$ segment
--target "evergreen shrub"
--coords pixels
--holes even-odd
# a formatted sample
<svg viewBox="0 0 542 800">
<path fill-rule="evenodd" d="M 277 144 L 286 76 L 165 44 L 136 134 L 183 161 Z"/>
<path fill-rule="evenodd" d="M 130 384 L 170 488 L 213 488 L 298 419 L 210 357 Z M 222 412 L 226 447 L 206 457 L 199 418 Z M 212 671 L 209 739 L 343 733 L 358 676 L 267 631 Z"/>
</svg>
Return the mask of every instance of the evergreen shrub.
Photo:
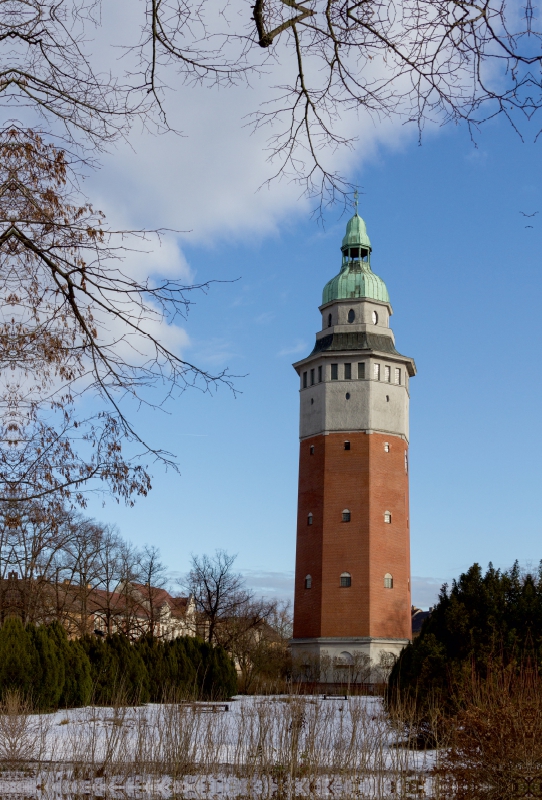
<svg viewBox="0 0 542 800">
<path fill-rule="evenodd" d="M 225 651 L 196 638 L 184 637 L 169 641 L 160 641 L 144 638 L 133 643 L 118 633 L 104 639 L 90 635 L 80 640 L 69 640 L 63 627 L 57 622 L 44 626 L 24 625 L 19 618 L 8 618 L 0 629 L 0 700 L 8 692 L 18 692 L 38 710 L 51 710 L 61 707 L 80 707 L 92 702 L 99 704 L 158 702 L 173 697 L 180 699 L 226 699 L 236 692 L 237 680 L 234 665 Z"/>
<path fill-rule="evenodd" d="M 449 587 L 443 586 L 437 604 L 423 625 L 419 636 L 403 650 L 390 675 L 388 698 L 400 696 L 402 702 L 412 700 L 421 711 L 430 704 L 438 704 L 444 709 L 455 712 L 461 703 L 462 687 L 469 685 L 474 675 L 482 681 L 499 670 L 520 670 L 527 657 L 540 667 L 542 663 L 542 569 L 535 573 L 522 573 L 517 562 L 511 570 L 499 571 L 490 564 L 484 576 L 479 565 L 475 564 Z"/>
</svg>

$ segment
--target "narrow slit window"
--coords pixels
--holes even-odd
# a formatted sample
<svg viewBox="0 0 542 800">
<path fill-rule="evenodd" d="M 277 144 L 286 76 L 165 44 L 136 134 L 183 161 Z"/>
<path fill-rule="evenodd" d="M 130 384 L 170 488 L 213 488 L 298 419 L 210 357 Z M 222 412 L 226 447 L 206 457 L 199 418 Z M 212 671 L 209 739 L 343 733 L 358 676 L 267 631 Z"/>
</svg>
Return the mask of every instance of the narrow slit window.
<svg viewBox="0 0 542 800">
<path fill-rule="evenodd" d="M 391 574 L 387 573 L 384 578 L 384 587 L 388 589 L 392 589 L 393 587 L 393 578 Z"/>
<path fill-rule="evenodd" d="M 351 367 L 352 367 L 351 363 L 345 363 L 344 366 L 344 376 L 345 380 L 350 380 L 352 376 L 352 371 Z"/>
<path fill-rule="evenodd" d="M 409 474 L 408 473 L 408 454 L 406 450 L 405 452 L 405 473 Z"/>
<path fill-rule="evenodd" d="M 384 450 L 387 454 L 390 450 L 390 446 L 388 442 L 385 442 L 384 445 Z"/>
<path fill-rule="evenodd" d="M 312 578 L 310 574 L 305 576 L 305 582 L 304 580 L 305 589 L 311 589 L 312 587 Z"/>
<path fill-rule="evenodd" d="M 395 368 L 394 377 L 394 379 L 395 385 L 401 385 L 401 369 L 399 368 Z"/>
<path fill-rule="evenodd" d="M 303 388 L 307 388 L 307 372 L 303 372 Z"/>
<path fill-rule="evenodd" d="M 311 513 L 309 513 L 307 517 L 307 525 L 309 525 L 309 526 L 313 524 L 313 514 Z"/>
<path fill-rule="evenodd" d="M 362 363 L 358 363 L 358 379 L 365 379 L 365 364 L 364 362 Z"/>
<path fill-rule="evenodd" d="M 344 441 L 344 450 L 348 451 L 351 449 L 350 442 L 351 441 Z"/>
<path fill-rule="evenodd" d="M 318 381 L 319 383 L 322 382 L 323 378 L 322 371 L 322 366 L 319 366 L 318 369 Z"/>
<path fill-rule="evenodd" d="M 314 445 L 310 445 L 310 454 L 311 456 L 314 455 Z"/>
<path fill-rule="evenodd" d="M 315 369 L 311 369 L 310 372 L 310 382 L 311 386 L 315 384 Z"/>
<path fill-rule="evenodd" d="M 350 510 L 346 509 L 344 509 L 342 513 L 342 521 L 345 522 L 350 522 L 351 520 L 351 514 Z"/>
<path fill-rule="evenodd" d="M 384 381 L 390 383 L 391 379 L 391 370 L 390 366 L 386 365 L 384 369 Z"/>
<path fill-rule="evenodd" d="M 331 327 L 332 325 L 332 316 L 331 312 L 328 316 L 328 327 Z"/>
<path fill-rule="evenodd" d="M 373 375 L 374 379 L 379 381 L 380 379 L 380 364 L 374 364 L 373 367 Z"/>
<path fill-rule="evenodd" d="M 384 522 L 388 524 L 391 524 L 392 518 L 392 516 L 390 512 L 389 511 L 385 511 L 384 516 Z"/>
<path fill-rule="evenodd" d="M 351 586 L 351 577 L 350 573 L 346 572 L 345 572 L 341 574 L 340 579 L 340 587 L 343 588 L 347 588 Z"/>
<path fill-rule="evenodd" d="M 331 364 L 331 380 L 338 380 L 338 364 Z"/>
</svg>

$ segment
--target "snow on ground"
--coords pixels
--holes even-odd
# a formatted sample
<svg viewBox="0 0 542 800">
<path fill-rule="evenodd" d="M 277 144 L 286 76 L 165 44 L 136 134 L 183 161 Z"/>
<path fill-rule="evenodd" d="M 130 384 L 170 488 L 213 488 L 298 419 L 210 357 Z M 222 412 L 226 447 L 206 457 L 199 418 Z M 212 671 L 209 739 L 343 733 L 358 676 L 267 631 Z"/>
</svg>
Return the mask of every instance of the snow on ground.
<svg viewBox="0 0 542 800">
<path fill-rule="evenodd" d="M 408 782 L 423 782 L 434 763 L 435 753 L 414 751 L 398 746 L 402 734 L 391 726 L 379 698 L 357 697 L 325 699 L 320 696 L 237 697 L 225 704 L 203 703 L 110 708 L 90 707 L 26 717 L 26 735 L 18 722 L 15 757 L 26 762 L 26 776 L 17 763 L 17 773 L 0 774 L 0 796 L 23 795 L 50 798 L 73 791 L 101 794 L 100 786 L 111 796 L 171 797 L 174 793 L 184 798 L 252 796 L 260 798 L 269 797 L 287 784 L 298 794 L 351 797 L 353 793 L 374 797 L 386 797 Z M 0 725 L 0 748 L 6 749 L 6 731 L 10 725 Z"/>
</svg>

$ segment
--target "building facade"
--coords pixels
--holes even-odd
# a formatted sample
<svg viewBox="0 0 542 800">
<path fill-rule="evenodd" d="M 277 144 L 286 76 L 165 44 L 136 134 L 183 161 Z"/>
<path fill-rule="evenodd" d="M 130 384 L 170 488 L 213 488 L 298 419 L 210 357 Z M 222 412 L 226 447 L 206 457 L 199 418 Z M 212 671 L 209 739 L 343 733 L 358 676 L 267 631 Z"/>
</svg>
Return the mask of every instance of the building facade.
<svg viewBox="0 0 542 800">
<path fill-rule="evenodd" d="M 386 284 L 371 269 L 371 246 L 365 223 L 355 211 L 342 242 L 342 261 L 339 274 L 325 285 L 320 309 L 322 324 L 311 355 L 293 365 L 300 377 L 300 455 L 294 616 L 292 651 L 296 661 L 311 659 L 346 667 L 358 664 L 360 659 L 377 664 L 399 653 L 411 638 L 408 445 L 409 441 L 409 380 L 416 374 L 414 360 L 398 353 L 390 323 L 392 310 Z"/>
</svg>

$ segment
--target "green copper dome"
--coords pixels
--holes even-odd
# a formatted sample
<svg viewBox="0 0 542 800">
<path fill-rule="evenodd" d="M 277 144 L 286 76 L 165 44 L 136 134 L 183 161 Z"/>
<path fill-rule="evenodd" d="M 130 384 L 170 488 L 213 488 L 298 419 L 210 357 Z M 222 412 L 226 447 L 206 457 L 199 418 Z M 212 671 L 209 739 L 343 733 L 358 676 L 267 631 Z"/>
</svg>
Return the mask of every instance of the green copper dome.
<svg viewBox="0 0 542 800">
<path fill-rule="evenodd" d="M 388 292 L 384 281 L 371 270 L 370 262 L 371 246 L 364 220 L 356 213 L 347 224 L 346 233 L 342 241 L 341 249 L 343 254 L 342 264 L 340 273 L 327 283 L 323 291 L 322 305 L 336 300 L 365 298 L 390 303 Z"/>
<path fill-rule="evenodd" d="M 371 250 L 370 240 L 367 234 L 366 225 L 363 219 L 356 213 L 348 222 L 345 235 L 343 238 L 341 248 L 343 249 L 350 246 L 363 245 Z"/>
</svg>

